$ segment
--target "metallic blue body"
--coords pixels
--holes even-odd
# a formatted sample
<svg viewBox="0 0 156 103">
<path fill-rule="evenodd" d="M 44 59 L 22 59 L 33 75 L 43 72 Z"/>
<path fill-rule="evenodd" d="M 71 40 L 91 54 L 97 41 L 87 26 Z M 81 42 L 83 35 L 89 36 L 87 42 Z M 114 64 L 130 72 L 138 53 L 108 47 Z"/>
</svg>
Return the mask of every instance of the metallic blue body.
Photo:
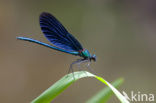
<svg viewBox="0 0 156 103">
<path fill-rule="evenodd" d="M 92 60 L 96 61 L 96 55 L 91 55 L 87 49 L 83 49 L 83 48 L 77 39 L 71 35 L 59 21 L 52 15 L 48 13 L 44 12 L 40 15 L 39 22 L 40 20 L 40 26 L 42 31 L 44 35 L 54 46 L 41 42 L 40 41 L 25 37 L 17 37 L 17 39 L 23 40 L 39 44 L 50 48 L 55 50 L 70 54 L 78 56 L 83 57 L 83 60 L 87 60 L 91 61 Z"/>
<path fill-rule="evenodd" d="M 36 43 L 42 45 L 46 47 L 48 47 L 52 49 L 66 53 L 74 55 L 79 55 L 79 52 L 72 52 L 61 49 L 48 44 L 41 42 L 40 41 L 29 38 L 25 37 L 17 37 L 17 39 L 23 40 Z"/>
</svg>

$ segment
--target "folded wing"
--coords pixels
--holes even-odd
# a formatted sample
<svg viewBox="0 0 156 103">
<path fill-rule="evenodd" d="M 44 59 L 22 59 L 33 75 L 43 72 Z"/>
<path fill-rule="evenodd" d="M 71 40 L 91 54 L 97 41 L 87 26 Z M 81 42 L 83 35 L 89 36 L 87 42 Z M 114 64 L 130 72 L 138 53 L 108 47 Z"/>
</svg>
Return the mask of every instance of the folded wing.
<svg viewBox="0 0 156 103">
<path fill-rule="evenodd" d="M 69 33 L 68 32 L 65 28 L 55 17 L 48 13 L 45 13 L 45 12 L 41 14 L 40 17 L 40 24 L 42 31 L 47 39 L 53 44 L 57 47 L 60 48 L 65 49 L 63 50 L 74 51 L 79 51 L 83 49 L 83 48 L 79 42 Z"/>
</svg>

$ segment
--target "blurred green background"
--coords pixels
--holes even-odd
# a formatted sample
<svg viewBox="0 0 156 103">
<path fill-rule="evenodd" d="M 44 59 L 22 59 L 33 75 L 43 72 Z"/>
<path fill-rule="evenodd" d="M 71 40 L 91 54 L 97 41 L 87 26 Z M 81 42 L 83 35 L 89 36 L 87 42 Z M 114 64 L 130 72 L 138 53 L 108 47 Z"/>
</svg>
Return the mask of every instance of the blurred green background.
<svg viewBox="0 0 156 103">
<path fill-rule="evenodd" d="M 22 41 L 16 40 L 16 36 L 21 36 L 30 37 L 44 42 L 49 43 L 43 35 L 39 25 L 39 15 L 44 11 L 51 13 L 56 16 L 68 30 L 71 33 L 81 42 L 84 47 L 88 49 L 91 53 L 95 53 L 97 56 L 97 62 L 92 64 L 91 66 L 98 75 L 103 77 L 110 82 L 120 77 L 124 77 L 125 81 L 120 90 L 130 94 L 131 91 L 156 94 L 156 74 L 155 76 L 156 68 L 156 0 L 81 0 L 11 0 L 0 0 L 0 73 L 0 103 L 27 103 L 31 101 L 67 73 L 70 63 L 79 57 L 74 56 L 56 51 L 34 44 Z M 92 78 L 87 78 L 78 81 L 71 86 L 64 92 L 60 96 L 55 99 L 54 103 L 82 103 L 84 102 L 98 91 L 104 87 L 104 85 L 98 81 Z M 112 103 L 119 103 L 118 99 L 114 96 L 109 102 Z"/>
</svg>

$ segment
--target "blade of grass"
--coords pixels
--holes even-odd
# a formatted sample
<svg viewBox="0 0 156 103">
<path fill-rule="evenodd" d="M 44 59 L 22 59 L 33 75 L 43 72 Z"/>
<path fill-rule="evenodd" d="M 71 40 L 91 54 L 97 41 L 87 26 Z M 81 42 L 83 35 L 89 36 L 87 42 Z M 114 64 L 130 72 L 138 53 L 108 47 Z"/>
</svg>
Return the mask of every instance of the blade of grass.
<svg viewBox="0 0 156 103">
<path fill-rule="evenodd" d="M 119 91 L 117 90 L 109 83 L 102 78 L 88 72 L 84 71 L 80 71 L 78 72 L 74 72 L 74 77 L 73 79 L 73 75 L 72 73 L 67 75 L 66 75 L 58 81 L 45 91 L 39 96 L 30 103 L 49 103 L 57 96 L 62 92 L 74 82 L 79 79 L 81 78 L 88 77 L 94 77 L 103 83 L 110 87 L 110 88 L 118 98 L 121 102 L 122 103 L 129 103 Z"/>
<path fill-rule="evenodd" d="M 32 101 L 32 103 L 49 103 L 57 96 L 62 92 L 74 82 L 79 79 L 85 77 L 90 76 L 88 77 L 93 77 L 94 75 L 84 71 L 79 71 L 81 72 L 74 72 L 74 78 L 72 73 L 67 75 L 66 75 L 54 84 L 49 88 L 42 93 L 42 94 Z"/>
<path fill-rule="evenodd" d="M 106 103 L 113 94 L 113 92 L 109 87 L 105 87 L 105 88 L 101 90 L 87 101 L 86 103 Z M 116 88 L 118 88 L 123 82 L 123 78 L 120 78 L 118 79 L 111 84 Z"/>
<path fill-rule="evenodd" d="M 105 84 L 110 88 L 120 101 L 122 103 L 129 103 L 129 101 L 116 89 L 108 82 L 101 77 L 95 76 L 95 78 L 96 78 Z"/>
</svg>

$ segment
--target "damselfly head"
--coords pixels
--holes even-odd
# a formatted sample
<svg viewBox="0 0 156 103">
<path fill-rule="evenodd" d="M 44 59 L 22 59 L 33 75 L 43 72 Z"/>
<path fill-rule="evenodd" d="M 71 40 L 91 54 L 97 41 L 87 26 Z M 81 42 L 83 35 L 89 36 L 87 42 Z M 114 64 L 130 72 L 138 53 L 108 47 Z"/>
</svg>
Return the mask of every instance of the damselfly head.
<svg viewBox="0 0 156 103">
<path fill-rule="evenodd" d="M 96 59 L 96 55 L 94 53 L 90 58 L 91 61 L 92 59 L 95 63 Z"/>
</svg>

